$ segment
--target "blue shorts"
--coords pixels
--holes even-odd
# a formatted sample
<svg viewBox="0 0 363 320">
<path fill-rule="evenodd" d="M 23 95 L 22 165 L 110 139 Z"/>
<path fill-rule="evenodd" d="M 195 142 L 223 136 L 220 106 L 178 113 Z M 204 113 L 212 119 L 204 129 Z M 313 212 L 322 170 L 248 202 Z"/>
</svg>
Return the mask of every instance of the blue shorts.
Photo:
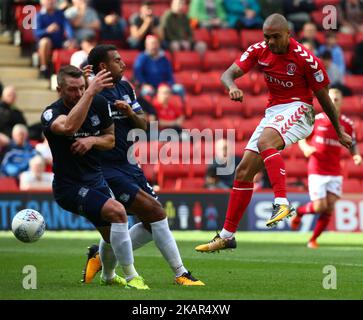
<svg viewBox="0 0 363 320">
<path fill-rule="evenodd" d="M 144 191 L 156 199 L 158 198 L 153 189 L 148 182 L 142 170 L 136 165 L 126 164 L 120 165 L 104 164 L 102 168 L 104 176 L 115 197 L 115 199 L 123 204 L 125 208 L 129 207 L 134 200 L 136 196 L 140 189 Z"/>
<path fill-rule="evenodd" d="M 104 186 L 94 188 L 75 184 L 76 185 L 71 185 L 53 186 L 53 191 L 56 202 L 64 209 L 78 215 L 84 216 L 86 218 L 96 227 L 110 226 L 110 223 L 102 219 L 101 215 L 101 211 L 106 201 L 113 197 L 111 191 L 105 182 Z"/>
</svg>

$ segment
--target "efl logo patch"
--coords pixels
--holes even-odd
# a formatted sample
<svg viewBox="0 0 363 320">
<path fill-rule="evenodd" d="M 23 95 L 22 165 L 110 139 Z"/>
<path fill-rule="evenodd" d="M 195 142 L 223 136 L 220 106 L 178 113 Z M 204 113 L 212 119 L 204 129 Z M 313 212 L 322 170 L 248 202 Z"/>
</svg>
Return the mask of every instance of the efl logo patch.
<svg viewBox="0 0 363 320">
<path fill-rule="evenodd" d="M 84 187 L 82 187 L 81 189 L 80 187 L 78 194 L 82 197 L 84 198 L 87 194 L 89 191 L 89 189 Z"/>
<path fill-rule="evenodd" d="M 91 120 L 92 126 L 96 126 L 100 124 L 100 120 L 98 116 L 96 115 L 95 115 L 90 118 Z"/>
<path fill-rule="evenodd" d="M 324 80 L 324 75 L 322 70 L 320 68 L 320 70 L 314 73 L 314 78 L 315 76 L 316 81 L 320 83 L 321 82 Z"/>
<path fill-rule="evenodd" d="M 46 110 L 43 114 L 44 119 L 47 121 L 51 120 L 53 116 L 53 114 L 52 109 L 47 109 L 49 110 Z"/>
</svg>

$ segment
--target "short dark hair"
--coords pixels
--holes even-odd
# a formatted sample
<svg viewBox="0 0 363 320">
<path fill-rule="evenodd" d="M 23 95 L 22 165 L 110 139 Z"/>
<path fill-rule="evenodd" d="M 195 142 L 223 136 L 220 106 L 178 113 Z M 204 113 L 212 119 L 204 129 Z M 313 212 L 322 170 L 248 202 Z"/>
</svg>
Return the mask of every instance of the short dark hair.
<svg viewBox="0 0 363 320">
<path fill-rule="evenodd" d="M 108 52 L 117 50 L 117 47 L 113 45 L 105 45 L 101 44 L 103 45 L 98 45 L 90 51 L 89 55 L 88 56 L 88 64 L 92 65 L 93 66 L 93 70 L 95 74 L 99 72 L 100 71 L 99 64 L 102 62 L 108 63 Z"/>
<path fill-rule="evenodd" d="M 321 55 L 321 59 L 326 60 L 332 60 L 332 54 L 330 50 L 325 50 Z"/>
<path fill-rule="evenodd" d="M 79 78 L 83 76 L 83 72 L 78 68 L 72 65 L 65 65 L 67 66 L 63 66 L 59 71 L 57 75 L 57 80 L 58 86 L 61 86 L 64 82 L 64 78 L 67 76 L 74 78 Z"/>
</svg>

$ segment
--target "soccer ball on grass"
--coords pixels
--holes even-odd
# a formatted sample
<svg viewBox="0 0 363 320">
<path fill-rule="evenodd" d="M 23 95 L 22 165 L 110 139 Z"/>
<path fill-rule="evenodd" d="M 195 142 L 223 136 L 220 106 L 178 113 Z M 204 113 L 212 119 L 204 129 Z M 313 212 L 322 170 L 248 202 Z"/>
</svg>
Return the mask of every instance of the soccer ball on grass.
<svg viewBox="0 0 363 320">
<path fill-rule="evenodd" d="M 45 230 L 45 222 L 43 216 L 38 212 L 32 209 L 25 209 L 18 212 L 14 217 L 12 221 L 12 230 L 16 238 L 21 241 L 28 243 L 37 241 L 43 234 Z"/>
</svg>

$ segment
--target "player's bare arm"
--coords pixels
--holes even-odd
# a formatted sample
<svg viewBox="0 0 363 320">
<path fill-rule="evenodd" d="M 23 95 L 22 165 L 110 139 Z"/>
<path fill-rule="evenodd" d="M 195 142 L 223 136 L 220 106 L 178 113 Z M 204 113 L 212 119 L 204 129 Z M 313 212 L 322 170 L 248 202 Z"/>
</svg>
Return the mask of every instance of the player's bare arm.
<svg viewBox="0 0 363 320">
<path fill-rule="evenodd" d="M 127 116 L 135 128 L 138 128 L 143 130 L 147 130 L 147 123 L 144 112 L 143 111 L 135 112 L 133 111 L 131 107 L 127 102 L 120 100 L 116 100 L 114 103 L 115 107 L 121 111 Z"/>
<path fill-rule="evenodd" d="M 306 140 L 307 139 L 301 139 L 303 140 L 299 140 L 298 143 L 299 147 L 304 154 L 304 156 L 308 158 L 309 157 L 316 151 L 316 148 L 310 145 Z"/>
<path fill-rule="evenodd" d="M 243 91 L 237 87 L 237 86 L 234 81 L 238 78 L 242 76 L 244 74 L 242 70 L 234 63 L 222 74 L 222 75 L 220 79 L 223 84 L 225 87 L 229 92 L 230 99 L 234 101 L 238 101 L 242 102 L 243 100 Z"/>
<path fill-rule="evenodd" d="M 98 149 L 99 150 L 104 151 L 112 149 L 115 145 L 114 124 L 111 125 L 111 126 L 103 130 L 102 131 L 100 136 L 92 136 L 79 139 L 72 144 L 71 150 L 74 154 L 83 155 L 92 148 Z"/>
<path fill-rule="evenodd" d="M 332 123 L 337 133 L 339 140 L 340 143 L 345 147 L 349 149 L 351 149 L 350 148 L 352 144 L 352 139 L 348 134 L 343 131 L 339 124 L 338 115 L 334 105 L 329 96 L 329 91 L 328 87 L 325 87 L 314 93 L 316 96 L 318 100 L 324 111 Z"/>
<path fill-rule="evenodd" d="M 95 95 L 104 89 L 112 86 L 112 77 L 110 77 L 110 73 L 102 69 L 95 77 L 80 99 L 77 103 L 71 110 L 68 115 L 64 115 L 60 116 L 52 123 L 51 127 L 51 131 L 56 134 L 63 135 L 72 135 L 77 132 L 85 120 L 87 116 L 90 106 Z M 82 90 L 82 88 L 74 88 L 77 90 Z"/>
<path fill-rule="evenodd" d="M 353 141 L 352 145 L 350 149 L 350 152 L 351 154 L 355 165 L 361 165 L 363 163 L 363 159 L 357 146 L 356 141 Z"/>
</svg>

